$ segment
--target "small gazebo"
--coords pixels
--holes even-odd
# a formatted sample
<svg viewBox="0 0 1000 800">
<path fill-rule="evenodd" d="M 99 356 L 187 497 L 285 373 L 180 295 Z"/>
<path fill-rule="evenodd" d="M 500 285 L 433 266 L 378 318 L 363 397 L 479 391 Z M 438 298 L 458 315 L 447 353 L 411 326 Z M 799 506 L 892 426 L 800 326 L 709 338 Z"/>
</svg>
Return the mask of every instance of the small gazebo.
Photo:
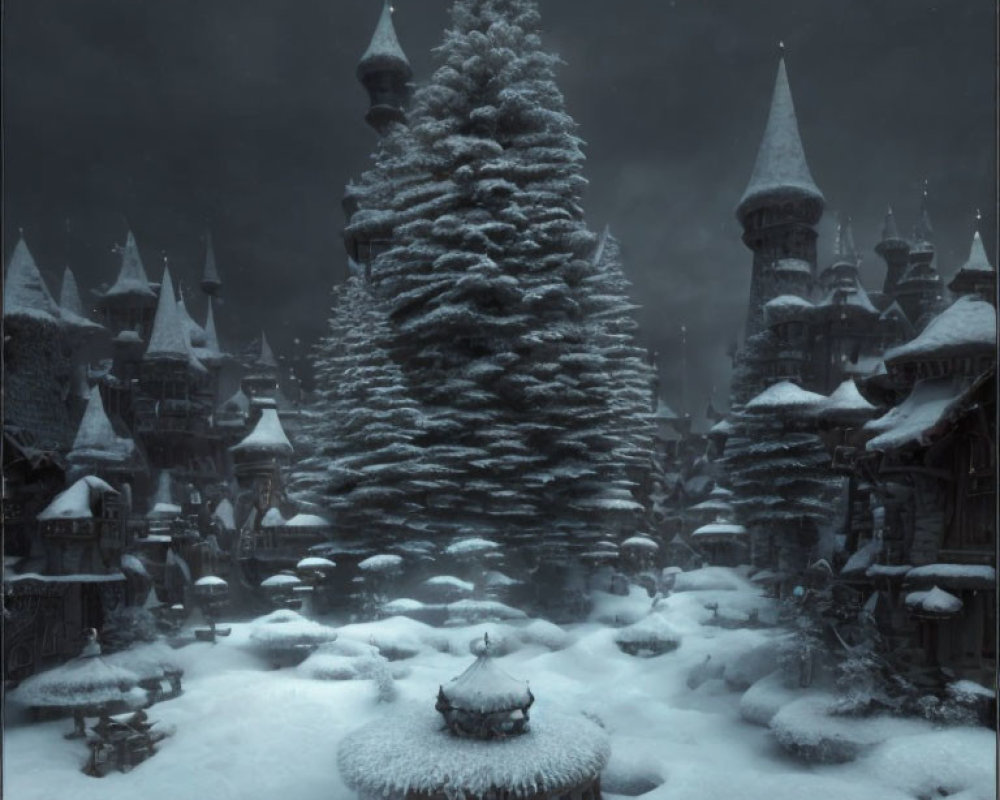
<svg viewBox="0 0 1000 800">
<path fill-rule="evenodd" d="M 600 726 L 583 715 L 562 713 L 547 708 L 528 724 L 534 698 L 526 682 L 510 676 L 494 662 L 487 638 L 475 662 L 459 676 L 439 688 L 436 710 L 444 717 L 444 723 L 425 705 L 405 707 L 390 717 L 377 720 L 344 737 L 338 753 L 338 766 L 346 784 L 357 791 L 360 800 L 440 800 L 455 797 L 472 800 L 503 797 L 509 800 L 600 800 L 600 774 L 610 755 L 608 736 Z"/>
</svg>

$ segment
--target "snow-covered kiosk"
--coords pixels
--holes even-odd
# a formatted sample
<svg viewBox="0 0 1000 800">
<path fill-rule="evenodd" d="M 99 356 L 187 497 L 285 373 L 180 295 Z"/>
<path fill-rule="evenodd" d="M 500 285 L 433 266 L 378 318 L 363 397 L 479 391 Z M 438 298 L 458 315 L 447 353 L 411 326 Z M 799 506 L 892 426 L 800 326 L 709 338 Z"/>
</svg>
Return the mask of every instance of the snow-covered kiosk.
<svg viewBox="0 0 1000 800">
<path fill-rule="evenodd" d="M 511 800 L 600 800 L 600 774 L 610 755 L 609 739 L 601 727 L 583 715 L 562 713 L 546 708 L 529 721 L 529 710 L 534 700 L 526 682 L 513 678 L 498 667 L 489 652 L 488 640 L 474 663 L 463 673 L 440 688 L 436 707 L 446 721 L 444 726 L 428 706 L 410 706 L 389 720 L 379 718 L 344 738 L 338 753 L 338 765 L 345 782 L 357 791 L 360 800 L 441 800 L 456 797 L 472 800 L 503 798 Z"/>
</svg>

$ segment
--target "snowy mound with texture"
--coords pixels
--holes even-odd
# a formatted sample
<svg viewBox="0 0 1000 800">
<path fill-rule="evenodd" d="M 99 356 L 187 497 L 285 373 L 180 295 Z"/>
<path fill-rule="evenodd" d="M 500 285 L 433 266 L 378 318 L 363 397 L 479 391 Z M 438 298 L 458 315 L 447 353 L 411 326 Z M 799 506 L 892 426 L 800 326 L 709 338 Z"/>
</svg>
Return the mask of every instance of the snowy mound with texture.
<svg viewBox="0 0 1000 800">
<path fill-rule="evenodd" d="M 621 649 L 631 655 L 658 655 L 677 648 L 681 641 L 681 634 L 659 613 L 652 613 L 642 620 L 619 630 L 615 634 L 614 640 Z"/>
<path fill-rule="evenodd" d="M 498 601 L 465 599 L 448 604 L 447 608 L 451 620 L 459 620 L 472 623 L 485 621 L 498 620 L 525 619 L 527 615 L 522 611 Z"/>
<path fill-rule="evenodd" d="M 11 699 L 23 705 L 31 707 L 79 707 L 94 706 L 127 701 L 129 692 L 139 680 L 138 676 L 132 671 L 108 662 L 104 657 L 76 658 L 56 668 L 31 676 L 12 693 Z"/>
<path fill-rule="evenodd" d="M 251 643 L 265 650 L 280 650 L 301 647 L 317 646 L 325 642 L 334 641 L 338 634 L 331 628 L 309 619 L 294 611 L 281 609 L 257 620 L 250 635 Z"/>
<path fill-rule="evenodd" d="M 555 794 L 594 780 L 607 763 L 610 753 L 610 744 L 606 732 L 584 716 L 547 711 L 533 716 L 529 733 L 500 740 L 483 741 L 456 737 L 443 729 L 440 717 L 424 704 L 394 711 L 389 719 L 378 719 L 343 738 L 336 762 L 347 785 L 366 795 L 391 797 L 413 792 L 434 796 L 447 790 L 475 796 L 487 796 L 491 791 L 502 790 L 519 799 L 542 794 Z"/>
</svg>

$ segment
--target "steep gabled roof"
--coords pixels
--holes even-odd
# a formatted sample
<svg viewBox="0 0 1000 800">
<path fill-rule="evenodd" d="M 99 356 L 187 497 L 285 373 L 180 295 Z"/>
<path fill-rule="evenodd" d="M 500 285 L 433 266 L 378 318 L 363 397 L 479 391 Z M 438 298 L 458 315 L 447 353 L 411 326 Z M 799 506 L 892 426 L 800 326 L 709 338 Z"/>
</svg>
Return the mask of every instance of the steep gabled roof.
<svg viewBox="0 0 1000 800">
<path fill-rule="evenodd" d="M 155 293 L 148 279 L 133 233 L 129 229 L 125 245 L 121 253 L 122 257 L 120 270 L 115 282 L 104 296 L 109 297 L 124 295 L 141 295 L 149 297 L 155 297 Z"/>
<path fill-rule="evenodd" d="M 753 201 L 774 194 L 792 194 L 805 195 L 823 202 L 823 196 L 813 179 L 805 158 L 784 60 L 779 64 L 767 123 L 752 175 L 738 206 L 738 212 Z"/>
<path fill-rule="evenodd" d="M 7 268 L 4 284 L 3 317 L 23 316 L 54 324 L 59 323 L 59 310 L 23 238 L 21 238 L 15 247 Z"/>
</svg>

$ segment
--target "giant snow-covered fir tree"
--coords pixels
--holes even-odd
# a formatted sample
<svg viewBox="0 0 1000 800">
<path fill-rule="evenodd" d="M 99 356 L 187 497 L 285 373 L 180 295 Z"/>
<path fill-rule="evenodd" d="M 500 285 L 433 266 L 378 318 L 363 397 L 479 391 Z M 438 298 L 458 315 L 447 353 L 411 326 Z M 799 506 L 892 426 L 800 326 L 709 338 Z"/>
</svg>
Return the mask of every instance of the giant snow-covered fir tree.
<svg viewBox="0 0 1000 800">
<path fill-rule="evenodd" d="M 354 277 L 336 288 L 328 332 L 318 345 L 316 356 L 317 413 L 310 414 L 302 436 L 310 443 L 310 455 L 299 463 L 290 481 L 289 495 L 301 504 L 322 511 L 335 511 L 338 528 L 346 538 L 356 534 L 374 542 L 396 539 L 418 510 L 424 494 L 436 472 L 416 443 L 423 429 L 423 414 L 409 396 L 401 371 L 386 350 L 390 333 L 386 313 L 360 278 Z"/>
<path fill-rule="evenodd" d="M 393 329 L 392 351 L 428 421 L 421 443 L 451 479 L 428 493 L 426 515 L 461 528 L 480 527 L 504 538 L 593 534 L 636 527 L 644 507 L 636 500 L 648 459 L 649 374 L 630 328 L 627 288 L 613 245 L 602 247 L 584 223 L 581 197 L 584 187 L 582 146 L 555 81 L 557 58 L 541 49 L 537 3 L 532 0 L 458 0 L 452 9 L 452 24 L 436 54 L 441 64 L 428 84 L 416 90 L 407 127 L 399 126 L 384 139 L 375 167 L 358 186 L 360 209 L 350 224 L 356 230 L 372 225 L 392 228 L 391 244 L 372 264 L 372 284 L 389 305 Z"/>
</svg>

